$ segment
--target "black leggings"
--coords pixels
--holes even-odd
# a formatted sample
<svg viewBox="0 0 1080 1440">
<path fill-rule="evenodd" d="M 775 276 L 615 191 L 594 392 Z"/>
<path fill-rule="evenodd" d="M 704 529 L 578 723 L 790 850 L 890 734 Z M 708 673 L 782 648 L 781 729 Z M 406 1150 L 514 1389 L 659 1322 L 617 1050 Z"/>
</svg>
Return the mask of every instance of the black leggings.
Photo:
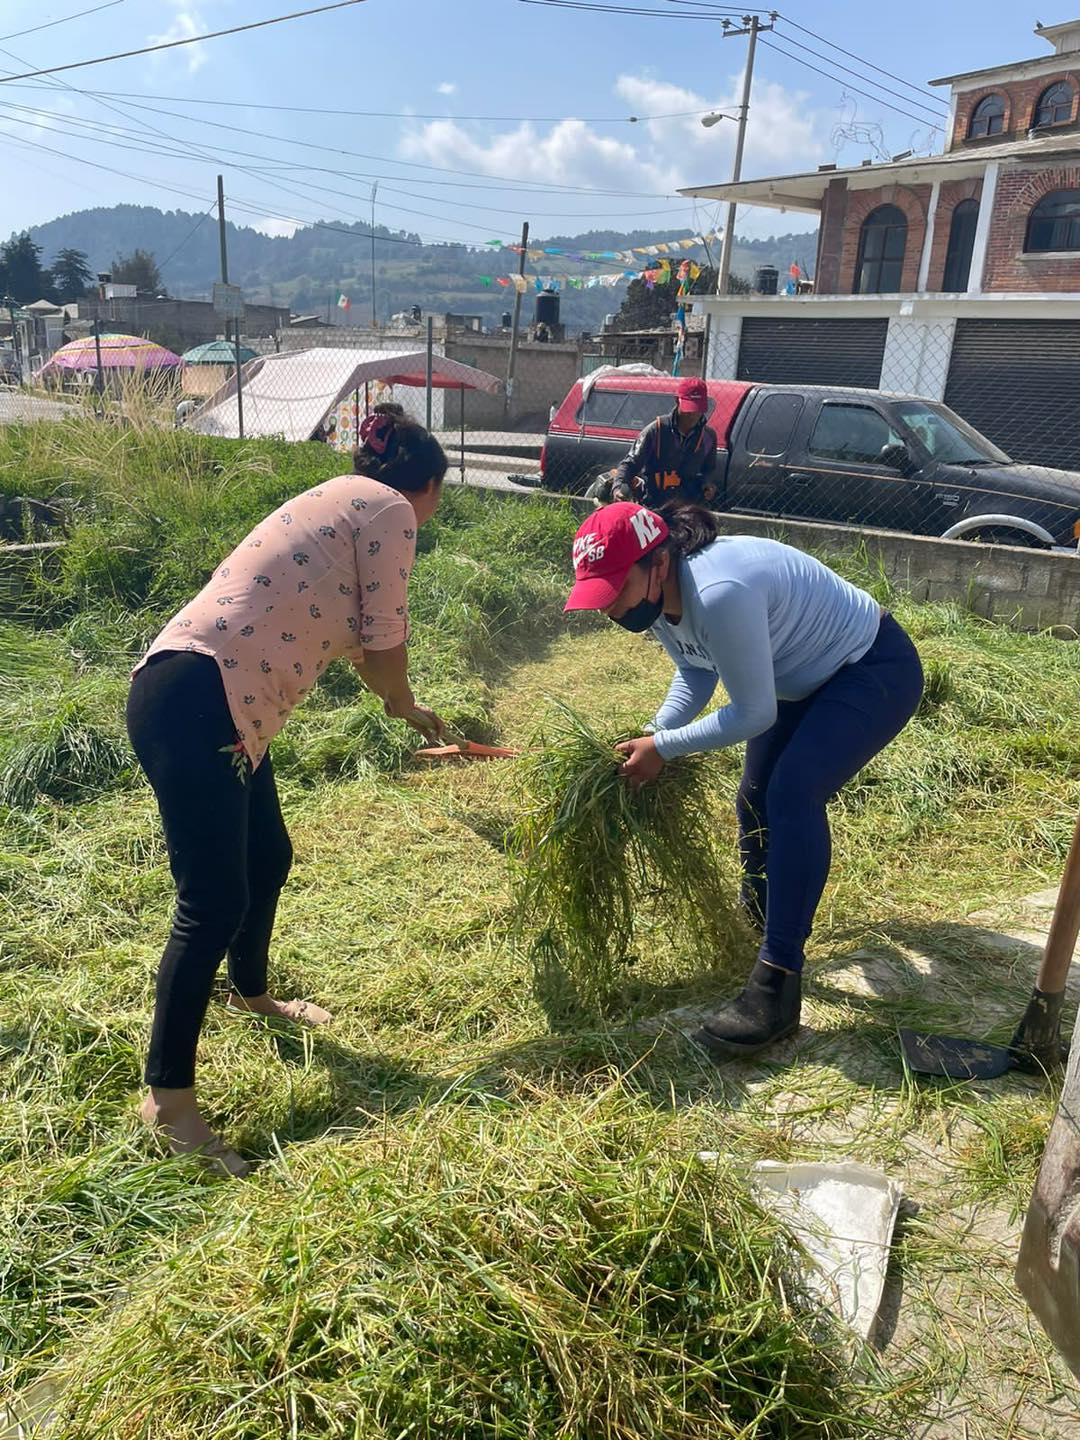
<svg viewBox="0 0 1080 1440">
<path fill-rule="evenodd" d="M 177 898 L 172 927 L 158 970 L 155 1013 L 145 1075 L 148 1085 L 182 1089 L 193 1085 L 197 1042 L 218 967 L 228 952 L 230 982 L 239 995 L 251 997 L 267 992 L 268 951 L 279 893 L 289 874 L 293 852 L 281 812 L 269 756 L 251 773 L 250 764 L 234 750 L 237 738 L 216 660 L 197 653 L 166 652 L 155 655 L 134 677 L 127 706 L 128 733 L 158 801 Z"/>
</svg>

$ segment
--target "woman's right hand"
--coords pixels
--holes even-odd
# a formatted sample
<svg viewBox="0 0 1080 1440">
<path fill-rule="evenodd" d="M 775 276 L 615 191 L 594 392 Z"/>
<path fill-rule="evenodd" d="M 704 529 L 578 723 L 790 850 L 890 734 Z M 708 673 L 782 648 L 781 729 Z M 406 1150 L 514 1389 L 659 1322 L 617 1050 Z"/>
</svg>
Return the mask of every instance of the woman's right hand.
<svg viewBox="0 0 1080 1440">
<path fill-rule="evenodd" d="M 385 713 L 391 718 L 400 719 L 412 727 L 425 739 L 429 741 L 442 742 L 447 736 L 447 727 L 441 717 L 430 708 L 417 704 L 414 699 L 396 701 L 392 696 L 384 702 Z"/>
</svg>

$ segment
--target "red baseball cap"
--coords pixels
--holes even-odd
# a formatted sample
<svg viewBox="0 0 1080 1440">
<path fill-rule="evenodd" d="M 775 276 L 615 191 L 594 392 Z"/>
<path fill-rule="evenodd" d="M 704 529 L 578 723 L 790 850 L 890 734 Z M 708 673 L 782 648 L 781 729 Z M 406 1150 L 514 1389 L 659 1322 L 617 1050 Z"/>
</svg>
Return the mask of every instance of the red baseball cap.
<svg viewBox="0 0 1080 1440">
<path fill-rule="evenodd" d="M 707 411 L 708 403 L 708 393 L 706 384 L 703 379 L 689 377 L 680 381 L 676 392 L 678 409 L 684 412 L 703 414 Z"/>
<path fill-rule="evenodd" d="M 573 543 L 573 557 L 576 580 L 563 610 L 602 610 L 613 604 L 623 587 L 633 565 L 660 545 L 669 536 L 669 529 L 662 517 L 642 506 L 631 502 L 618 502 L 599 509 L 581 525 Z"/>
</svg>

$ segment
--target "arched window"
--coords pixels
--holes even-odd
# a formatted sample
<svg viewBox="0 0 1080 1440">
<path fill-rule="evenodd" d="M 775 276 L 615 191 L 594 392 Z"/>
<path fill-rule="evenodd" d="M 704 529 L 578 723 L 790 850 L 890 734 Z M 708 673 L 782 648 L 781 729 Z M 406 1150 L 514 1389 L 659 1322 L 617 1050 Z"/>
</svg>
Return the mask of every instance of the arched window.
<svg viewBox="0 0 1080 1440">
<path fill-rule="evenodd" d="M 1067 123 L 1072 119 L 1074 94 L 1072 86 L 1066 80 L 1054 83 L 1043 92 L 1036 105 L 1033 122 L 1034 127 L 1052 126 Z"/>
<path fill-rule="evenodd" d="M 1024 251 L 1038 253 L 1080 250 L 1080 190 L 1060 190 L 1048 194 L 1032 209 L 1028 222 Z"/>
<path fill-rule="evenodd" d="M 907 234 L 907 221 L 902 211 L 893 205 L 883 205 L 871 212 L 862 225 L 853 289 L 855 294 L 897 293 L 900 289 Z"/>
<path fill-rule="evenodd" d="M 967 138 L 980 138 L 1000 134 L 1004 131 L 1005 111 L 1005 101 L 1001 95 L 994 94 L 984 97 L 975 107 L 971 116 Z"/>
<path fill-rule="evenodd" d="M 973 199 L 962 201 L 954 208 L 951 221 L 942 289 L 947 293 L 967 291 L 979 211 L 979 202 Z"/>
</svg>

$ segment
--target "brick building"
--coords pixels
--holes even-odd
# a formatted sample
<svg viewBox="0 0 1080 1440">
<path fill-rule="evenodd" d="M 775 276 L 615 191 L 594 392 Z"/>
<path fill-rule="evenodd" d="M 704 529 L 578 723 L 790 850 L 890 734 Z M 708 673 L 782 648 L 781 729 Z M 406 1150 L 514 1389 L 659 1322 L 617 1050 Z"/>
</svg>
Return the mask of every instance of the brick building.
<svg viewBox="0 0 1080 1440">
<path fill-rule="evenodd" d="M 813 172 L 686 189 L 684 194 L 820 215 L 813 294 L 709 298 L 696 305 L 711 315 L 708 373 L 715 376 L 870 386 L 942 398 L 1017 459 L 1080 468 L 1080 196 L 1080 20 L 1034 30 L 1050 51 L 1037 57 L 930 81 L 949 90 L 951 101 L 942 152 L 844 168 L 825 164 Z"/>
</svg>

